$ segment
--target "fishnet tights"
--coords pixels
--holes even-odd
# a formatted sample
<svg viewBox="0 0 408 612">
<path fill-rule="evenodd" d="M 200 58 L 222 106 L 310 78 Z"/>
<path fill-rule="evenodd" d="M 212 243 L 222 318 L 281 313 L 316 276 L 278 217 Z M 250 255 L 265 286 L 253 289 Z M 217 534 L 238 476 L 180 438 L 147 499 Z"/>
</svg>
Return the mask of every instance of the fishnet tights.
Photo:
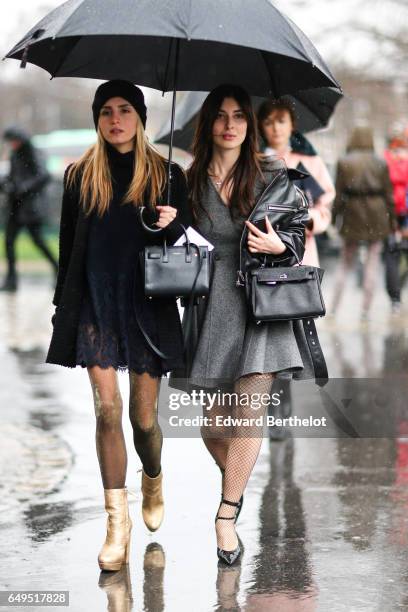
<svg viewBox="0 0 408 612">
<path fill-rule="evenodd" d="M 127 454 L 122 424 L 123 403 L 119 388 L 117 372 L 112 368 L 102 368 L 96 366 L 88 369 L 88 373 L 92 388 L 96 421 L 96 447 L 103 485 L 105 489 L 124 488 L 126 480 L 127 460 Z M 134 444 L 136 451 L 140 458 L 145 472 L 152 477 L 156 476 L 160 471 L 162 440 L 162 434 L 157 419 L 157 398 L 159 389 L 160 379 L 151 377 L 148 373 L 140 374 L 129 372 L 130 387 L 129 416 L 132 425 Z"/>
<path fill-rule="evenodd" d="M 263 426 L 253 423 L 249 425 L 239 424 L 231 426 L 230 431 L 226 433 L 225 428 L 212 427 L 207 430 L 203 428 L 204 442 L 218 465 L 225 470 L 223 481 L 223 498 L 232 502 L 238 502 L 244 491 L 258 456 L 262 441 Z M 234 390 L 238 398 L 232 407 L 231 416 L 237 419 L 246 419 L 264 417 L 266 410 L 266 406 L 258 406 L 261 394 L 270 394 L 274 376 L 271 372 L 264 374 L 254 374 L 242 377 L 234 384 Z M 217 545 L 225 550 L 234 550 L 238 544 L 233 520 L 217 520 L 216 525 Z M 231 518 L 235 516 L 236 508 L 222 503 L 217 514 L 222 517 Z M 217 406 L 216 411 L 226 414 L 225 407 Z"/>
</svg>

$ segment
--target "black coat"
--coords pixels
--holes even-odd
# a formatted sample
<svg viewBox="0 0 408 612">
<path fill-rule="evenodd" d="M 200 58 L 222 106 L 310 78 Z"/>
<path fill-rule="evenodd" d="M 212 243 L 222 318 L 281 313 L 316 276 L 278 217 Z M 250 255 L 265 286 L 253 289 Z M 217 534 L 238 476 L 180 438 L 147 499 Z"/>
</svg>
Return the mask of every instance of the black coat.
<svg viewBox="0 0 408 612">
<path fill-rule="evenodd" d="M 46 214 L 45 187 L 50 180 L 50 176 L 46 169 L 40 153 L 34 148 L 28 139 L 27 139 L 18 150 L 13 151 L 10 158 L 10 171 L 6 180 L 9 197 L 9 214 L 15 216 L 17 222 L 21 224 L 39 224 L 45 221 Z"/>
<path fill-rule="evenodd" d="M 54 328 L 46 362 L 71 367 L 76 366 L 76 347 L 78 327 L 82 301 L 86 284 L 86 272 L 85 268 L 88 231 L 91 217 L 86 215 L 79 201 L 79 179 L 72 188 L 66 186 L 67 170 L 64 179 L 64 189 L 61 216 L 59 247 L 59 269 L 53 304 L 57 307 L 54 320 Z M 176 301 L 173 297 L 164 299 L 146 300 L 144 307 L 153 309 L 160 350 L 165 354 L 173 356 L 171 362 L 164 362 L 166 369 L 170 370 L 182 362 L 183 347 L 181 326 Z M 192 221 L 187 199 L 187 188 L 185 176 L 180 167 L 173 163 L 172 170 L 171 205 L 179 210 L 177 217 L 167 228 L 160 233 L 152 234 L 144 231 L 146 245 L 160 243 L 165 232 L 169 244 L 173 242 L 182 234 L 180 223 L 186 226 L 191 225 Z M 147 224 L 153 224 L 156 215 L 152 210 L 146 209 L 144 219 Z M 149 321 L 142 320 L 145 329 L 149 334 Z"/>
</svg>

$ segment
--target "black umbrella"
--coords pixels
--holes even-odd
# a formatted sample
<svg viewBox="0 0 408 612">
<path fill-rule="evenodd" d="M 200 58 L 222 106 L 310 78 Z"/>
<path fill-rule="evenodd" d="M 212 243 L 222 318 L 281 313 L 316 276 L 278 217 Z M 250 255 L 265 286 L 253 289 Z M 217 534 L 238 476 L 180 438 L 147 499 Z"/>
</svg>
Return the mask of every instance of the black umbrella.
<svg viewBox="0 0 408 612">
<path fill-rule="evenodd" d="M 123 79 L 164 91 L 173 90 L 172 126 L 174 119 L 176 90 L 207 91 L 224 82 L 239 84 L 248 90 L 252 95 L 276 97 L 304 89 L 339 85 L 317 51 L 305 35 L 285 16 L 266 0 L 128 0 L 69 0 L 42 19 L 5 57 L 22 60 L 22 67 L 29 62 L 44 68 L 54 77 L 83 77 L 99 79 Z M 172 143 L 168 154 L 171 160 Z"/>
<path fill-rule="evenodd" d="M 293 104 L 297 121 L 297 130 L 303 134 L 326 126 L 338 102 L 344 96 L 339 89 L 331 87 L 325 87 L 301 91 L 294 95 L 286 95 L 281 98 L 289 100 Z M 173 145 L 186 151 L 190 151 L 194 134 L 198 112 L 208 94 L 201 92 L 189 92 L 183 97 L 182 101 L 178 104 L 175 116 L 174 127 Z M 155 142 L 159 144 L 170 144 L 171 121 L 166 121 L 155 136 Z M 256 111 L 265 98 L 252 97 L 253 105 Z"/>
</svg>

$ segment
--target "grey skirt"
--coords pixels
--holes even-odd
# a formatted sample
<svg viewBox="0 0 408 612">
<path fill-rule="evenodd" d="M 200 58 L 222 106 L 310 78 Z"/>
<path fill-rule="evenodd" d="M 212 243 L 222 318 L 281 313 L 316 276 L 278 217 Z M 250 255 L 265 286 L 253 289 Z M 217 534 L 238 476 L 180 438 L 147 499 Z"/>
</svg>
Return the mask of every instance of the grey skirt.
<svg viewBox="0 0 408 612">
<path fill-rule="evenodd" d="M 212 284 L 197 346 L 192 363 L 189 380 L 190 385 L 202 387 L 215 387 L 221 384 L 230 384 L 243 376 L 255 373 L 274 373 L 283 378 L 314 378 L 314 372 L 310 353 L 306 340 L 302 323 L 298 321 L 287 321 L 257 324 L 249 319 L 244 288 L 236 286 L 236 277 L 239 264 L 239 242 L 242 230 L 243 220 L 233 220 L 228 209 L 223 203 L 210 180 L 205 199 L 206 209 L 211 214 L 212 223 L 204 214 L 197 224 L 197 229 L 207 237 L 214 245 L 214 270 Z"/>
</svg>

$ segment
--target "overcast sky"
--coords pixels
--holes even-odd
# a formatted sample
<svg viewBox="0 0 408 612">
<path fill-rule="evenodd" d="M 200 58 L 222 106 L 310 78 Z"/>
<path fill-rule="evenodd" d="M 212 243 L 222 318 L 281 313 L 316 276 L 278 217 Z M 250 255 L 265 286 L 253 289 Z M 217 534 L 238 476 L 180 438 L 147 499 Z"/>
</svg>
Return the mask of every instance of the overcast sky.
<svg viewBox="0 0 408 612">
<path fill-rule="evenodd" d="M 45 3 L 44 0 L 0 0 L 0 37 L 2 49 L 11 46 L 20 38 L 25 34 L 26 30 L 44 15 L 48 12 L 46 7 L 54 8 L 63 3 L 59 0 L 47 0 Z M 45 6 L 45 10 L 40 10 Z"/>
</svg>

